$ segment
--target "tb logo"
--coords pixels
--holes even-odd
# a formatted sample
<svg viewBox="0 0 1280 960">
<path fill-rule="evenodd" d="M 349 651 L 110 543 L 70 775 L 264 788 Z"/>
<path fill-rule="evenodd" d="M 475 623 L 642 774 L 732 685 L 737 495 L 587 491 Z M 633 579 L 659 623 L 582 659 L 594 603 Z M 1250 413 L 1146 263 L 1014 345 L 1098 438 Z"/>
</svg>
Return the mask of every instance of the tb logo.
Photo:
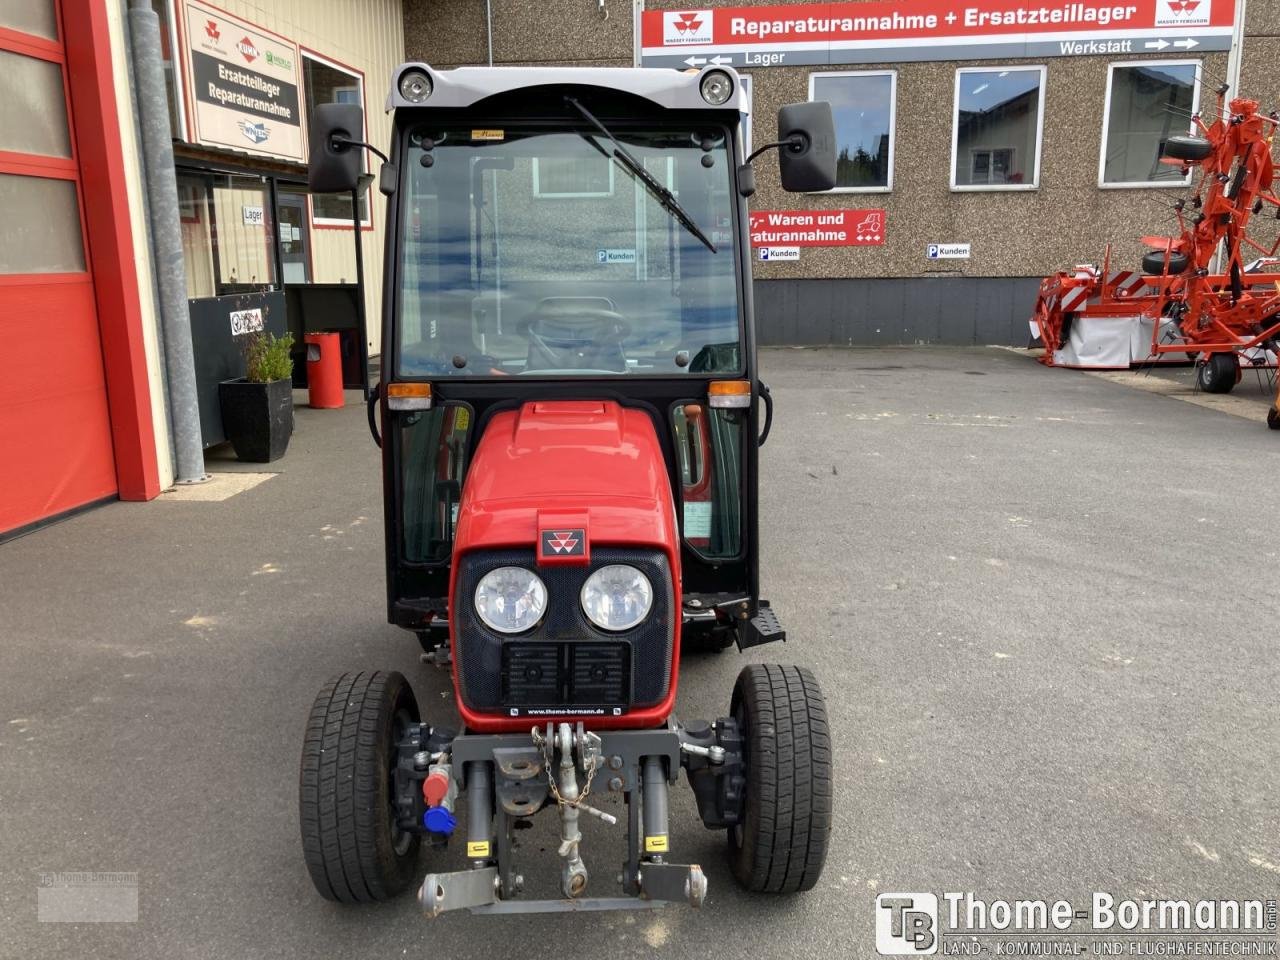
<svg viewBox="0 0 1280 960">
<path fill-rule="evenodd" d="M 925 955 L 937 952 L 937 896 L 929 893 L 886 893 L 877 896 L 875 914 L 876 946 L 881 955 Z"/>
</svg>

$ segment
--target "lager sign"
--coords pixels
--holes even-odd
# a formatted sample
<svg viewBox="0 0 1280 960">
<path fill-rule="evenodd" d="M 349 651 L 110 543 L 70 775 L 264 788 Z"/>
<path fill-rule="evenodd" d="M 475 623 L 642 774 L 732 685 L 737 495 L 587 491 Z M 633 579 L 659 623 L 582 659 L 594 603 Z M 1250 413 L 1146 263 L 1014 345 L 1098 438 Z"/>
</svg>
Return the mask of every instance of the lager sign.
<svg viewBox="0 0 1280 960">
<path fill-rule="evenodd" d="M 304 160 L 298 78 L 299 58 L 297 45 L 193 0 L 185 2 L 188 80 L 194 107 L 194 140 L 199 143 L 290 160 Z"/>
</svg>

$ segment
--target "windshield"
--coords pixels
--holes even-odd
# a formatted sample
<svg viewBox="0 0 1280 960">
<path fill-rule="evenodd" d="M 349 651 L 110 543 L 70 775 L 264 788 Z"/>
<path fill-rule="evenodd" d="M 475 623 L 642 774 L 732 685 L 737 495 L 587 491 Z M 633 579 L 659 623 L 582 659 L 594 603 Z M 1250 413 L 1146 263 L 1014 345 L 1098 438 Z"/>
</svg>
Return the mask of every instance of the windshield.
<svg viewBox="0 0 1280 960">
<path fill-rule="evenodd" d="M 411 130 L 405 165 L 405 223 L 401 246 L 398 373 L 404 376 L 617 375 L 737 372 L 741 367 L 739 294 L 735 267 L 730 135 L 725 127 L 641 129 L 606 120 L 609 131 L 651 178 L 648 184 L 615 155 L 618 146 L 595 127 L 549 129 L 546 125 L 429 125 Z M 671 210 L 685 213 L 693 229 Z M 696 235 L 703 232 L 715 251 Z"/>
</svg>

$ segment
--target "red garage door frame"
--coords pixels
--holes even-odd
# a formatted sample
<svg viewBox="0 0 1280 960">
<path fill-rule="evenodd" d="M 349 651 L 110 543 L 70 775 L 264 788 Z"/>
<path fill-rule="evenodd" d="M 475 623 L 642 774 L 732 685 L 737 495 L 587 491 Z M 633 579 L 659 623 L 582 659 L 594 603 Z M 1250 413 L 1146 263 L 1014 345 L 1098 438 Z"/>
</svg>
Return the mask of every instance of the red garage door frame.
<svg viewBox="0 0 1280 960">
<path fill-rule="evenodd" d="M 61 0 L 62 16 L 74 130 L 80 159 L 84 214 L 97 304 L 119 493 L 123 500 L 150 500 L 161 492 L 134 240 L 132 233 L 125 163 L 114 84 L 110 33 L 106 5 L 97 0 Z"/>
</svg>

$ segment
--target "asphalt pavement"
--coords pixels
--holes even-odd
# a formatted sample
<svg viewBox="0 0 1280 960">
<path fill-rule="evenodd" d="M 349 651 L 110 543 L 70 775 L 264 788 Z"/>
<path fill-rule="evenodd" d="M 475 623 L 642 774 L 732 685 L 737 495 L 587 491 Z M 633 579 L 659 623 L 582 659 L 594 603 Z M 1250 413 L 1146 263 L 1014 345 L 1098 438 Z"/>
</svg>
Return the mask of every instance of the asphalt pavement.
<svg viewBox="0 0 1280 960">
<path fill-rule="evenodd" d="M 779 900 L 738 891 L 722 862 L 723 837 L 702 828 L 685 785 L 673 792 L 673 859 L 703 863 L 711 884 L 706 906 L 639 913 L 423 920 L 411 895 L 389 905 L 345 907 L 323 901 L 312 889 L 300 853 L 296 805 L 298 762 L 306 710 L 324 679 L 342 670 L 400 669 L 430 716 L 452 712 L 447 675 L 419 663 L 415 638 L 385 624 L 379 465 L 358 403 L 336 412 L 299 408 L 292 446 L 266 479 L 221 502 L 113 503 L 0 546 L 0 958 L 618 957 L 875 957 L 873 897 L 887 891 L 973 891 L 984 898 L 1195 897 L 1275 897 L 1280 888 L 1280 711 L 1277 706 L 1280 551 L 1276 531 L 1280 437 L 1255 420 L 1079 373 L 1042 368 L 1024 356 L 998 349 L 765 350 L 762 365 L 777 402 L 774 432 L 762 453 L 763 585 L 789 632 L 786 646 L 684 658 L 678 712 L 710 718 L 725 710 L 736 673 L 747 660 L 798 662 L 814 669 L 829 701 L 836 755 L 835 825 L 827 868 L 815 891 Z M 73 871 L 136 873 L 137 923 L 38 923 L 41 879 Z M 621 857 L 619 834 L 590 820 L 584 853 L 604 894 Z M 526 878 L 556 875 L 550 831 L 534 830 L 521 851 Z M 457 850 L 424 858 L 423 871 L 460 865 Z"/>
</svg>

